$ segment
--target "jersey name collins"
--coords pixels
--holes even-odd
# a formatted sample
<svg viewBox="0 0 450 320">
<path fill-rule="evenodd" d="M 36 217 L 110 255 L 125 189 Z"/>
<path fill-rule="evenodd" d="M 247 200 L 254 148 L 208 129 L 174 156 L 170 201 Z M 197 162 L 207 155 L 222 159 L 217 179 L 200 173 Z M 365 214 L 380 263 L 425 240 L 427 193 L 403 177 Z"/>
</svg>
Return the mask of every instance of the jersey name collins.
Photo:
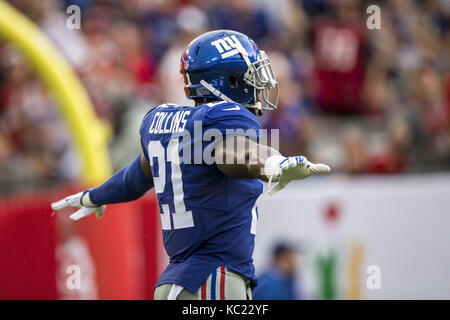
<svg viewBox="0 0 450 320">
<path fill-rule="evenodd" d="M 153 134 L 176 133 L 183 132 L 185 128 L 187 120 L 186 118 L 192 112 L 184 110 L 185 111 L 168 112 L 160 111 L 156 113 L 149 128 L 149 133 Z"/>
</svg>

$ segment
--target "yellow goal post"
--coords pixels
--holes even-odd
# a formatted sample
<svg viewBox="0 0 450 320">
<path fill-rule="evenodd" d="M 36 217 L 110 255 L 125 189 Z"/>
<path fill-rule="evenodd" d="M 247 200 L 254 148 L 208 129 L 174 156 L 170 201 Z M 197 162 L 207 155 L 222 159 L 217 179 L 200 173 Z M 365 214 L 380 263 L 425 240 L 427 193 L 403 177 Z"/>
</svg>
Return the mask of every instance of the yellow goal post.
<svg viewBox="0 0 450 320">
<path fill-rule="evenodd" d="M 80 178 L 82 182 L 90 186 L 100 183 L 110 176 L 112 171 L 107 144 L 107 139 L 111 132 L 109 124 L 98 119 L 87 94 L 82 84 L 69 64 L 55 47 L 37 26 L 19 11 L 4 1 L 0 0 L 0 36 L 10 43 L 14 44 L 32 66 L 38 76 L 44 83 L 55 99 L 57 107 L 67 127 L 81 162 Z"/>
</svg>

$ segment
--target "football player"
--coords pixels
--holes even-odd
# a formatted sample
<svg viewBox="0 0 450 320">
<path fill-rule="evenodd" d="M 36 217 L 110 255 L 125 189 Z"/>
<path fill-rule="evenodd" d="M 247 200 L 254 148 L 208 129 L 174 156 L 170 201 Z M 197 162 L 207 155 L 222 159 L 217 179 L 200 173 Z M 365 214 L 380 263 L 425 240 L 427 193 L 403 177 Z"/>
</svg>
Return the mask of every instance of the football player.
<svg viewBox="0 0 450 320">
<path fill-rule="evenodd" d="M 256 201 L 263 191 L 262 181 L 267 181 L 271 195 L 283 188 L 292 180 L 305 178 L 313 174 L 330 172 L 330 168 L 323 164 L 314 164 L 302 156 L 284 157 L 275 150 L 258 143 L 261 126 L 257 118 L 264 109 L 276 109 L 278 101 L 278 84 L 273 75 L 269 58 L 248 36 L 238 32 L 226 30 L 207 32 L 193 40 L 182 55 L 181 68 L 187 97 L 195 101 L 195 106 L 182 106 L 168 103 L 152 108 L 143 119 L 140 129 L 142 152 L 134 161 L 114 175 L 100 186 L 70 196 L 51 204 L 54 210 L 72 207 L 81 208 L 70 217 L 75 221 L 94 213 L 100 218 L 107 204 L 132 201 L 142 196 L 145 192 L 154 187 L 158 199 L 162 225 L 163 240 L 170 262 L 155 285 L 154 299 L 251 299 L 251 290 L 256 284 L 255 270 L 252 257 L 256 227 L 257 214 Z"/>
</svg>

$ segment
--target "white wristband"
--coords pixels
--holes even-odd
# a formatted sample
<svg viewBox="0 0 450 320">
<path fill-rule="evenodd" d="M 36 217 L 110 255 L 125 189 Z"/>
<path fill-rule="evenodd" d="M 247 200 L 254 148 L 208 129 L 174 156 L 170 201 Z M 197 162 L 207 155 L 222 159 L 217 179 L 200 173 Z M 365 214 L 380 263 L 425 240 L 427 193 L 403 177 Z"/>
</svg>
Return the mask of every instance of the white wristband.
<svg viewBox="0 0 450 320">
<path fill-rule="evenodd" d="M 92 202 L 89 195 L 89 192 L 86 192 L 83 196 L 80 201 L 80 204 L 85 207 L 96 207 L 98 206 L 93 203 Z"/>
<path fill-rule="evenodd" d="M 279 168 L 280 163 L 286 158 L 280 155 L 273 155 L 266 159 L 266 161 L 264 167 L 264 173 L 268 179 L 270 179 L 275 182 L 279 180 L 277 175 Z"/>
</svg>

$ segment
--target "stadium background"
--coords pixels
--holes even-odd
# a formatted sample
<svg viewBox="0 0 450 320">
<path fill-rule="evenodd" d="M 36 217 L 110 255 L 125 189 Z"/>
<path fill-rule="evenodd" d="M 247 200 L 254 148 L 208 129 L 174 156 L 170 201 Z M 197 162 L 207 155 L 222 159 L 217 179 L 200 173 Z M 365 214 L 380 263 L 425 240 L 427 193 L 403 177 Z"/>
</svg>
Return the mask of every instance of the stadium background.
<svg viewBox="0 0 450 320">
<path fill-rule="evenodd" d="M 406 0 L 378 1 L 328 0 L 208 0 L 59 1 L 15 0 L 8 2 L 31 20 L 64 56 L 84 84 L 99 120 L 110 124 L 109 155 L 114 171 L 131 161 L 139 151 L 138 125 L 149 107 L 164 102 L 187 104 L 178 70 L 180 53 L 193 37 L 208 30 L 222 28 L 238 30 L 251 36 L 270 56 L 281 90 L 279 109 L 262 115 L 263 128 L 280 128 L 280 152 L 289 155 L 302 153 L 312 160 L 324 162 L 333 167 L 333 176 L 294 184 L 272 199 L 262 198 L 254 261 L 259 272 L 268 264 L 271 247 L 280 239 L 302 246 L 301 262 L 298 266 L 298 282 L 307 298 L 450 298 L 449 222 L 450 113 L 450 2 L 445 0 L 421 1 Z M 14 45 L 0 36 L 0 298 L 84 298 L 152 298 L 152 286 L 167 261 L 162 251 L 156 203 L 152 191 L 136 203 L 109 206 L 103 220 L 92 218 L 76 223 L 68 221 L 69 212 L 53 216 L 48 203 L 86 186 L 79 154 L 60 112 L 53 92 L 35 72 L 36 66 Z M 65 285 L 68 265 L 79 265 L 82 271 L 82 290 L 68 290 Z M 381 30 L 368 30 L 366 7 L 375 3 L 381 7 Z M 382 289 L 368 290 L 366 268 L 377 264 L 381 269 Z M 66 8 L 72 3 L 81 7 L 81 29 L 68 29 Z"/>
</svg>

